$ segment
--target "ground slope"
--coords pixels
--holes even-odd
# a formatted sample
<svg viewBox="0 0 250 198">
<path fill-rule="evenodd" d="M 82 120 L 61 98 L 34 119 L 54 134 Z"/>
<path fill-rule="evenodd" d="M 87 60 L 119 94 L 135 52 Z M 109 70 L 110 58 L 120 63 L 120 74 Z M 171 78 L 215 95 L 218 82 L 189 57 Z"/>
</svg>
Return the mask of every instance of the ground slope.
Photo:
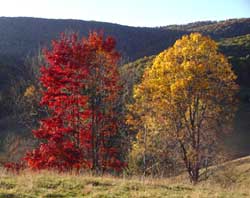
<svg viewBox="0 0 250 198">
<path fill-rule="evenodd" d="M 0 172 L 0 198 L 13 197 L 58 197 L 68 197 L 66 198 L 75 197 L 108 198 L 144 198 L 181 197 L 203 197 L 201 198 L 209 197 L 213 198 L 220 197 L 237 198 L 246 197 L 250 197 L 250 190 L 248 186 L 250 182 L 250 157 L 245 157 L 210 168 L 212 173 L 206 181 L 201 181 L 198 185 L 194 186 L 190 185 L 185 174 L 174 178 L 164 179 L 153 179 L 147 178 L 143 180 L 139 178 L 132 179 L 124 178 L 116 178 L 108 176 L 102 177 L 95 177 L 83 175 L 78 176 L 73 174 L 58 174 L 49 172 L 33 173 L 27 172 L 15 175 Z"/>
</svg>

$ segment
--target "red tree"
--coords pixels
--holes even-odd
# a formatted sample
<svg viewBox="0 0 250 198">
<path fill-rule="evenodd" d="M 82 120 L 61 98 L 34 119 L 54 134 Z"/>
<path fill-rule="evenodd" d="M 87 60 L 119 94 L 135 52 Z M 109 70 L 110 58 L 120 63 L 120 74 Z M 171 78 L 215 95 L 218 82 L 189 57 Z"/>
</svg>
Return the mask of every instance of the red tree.
<svg viewBox="0 0 250 198">
<path fill-rule="evenodd" d="M 62 35 L 60 40 L 52 42 L 52 51 L 45 50 L 45 58 L 48 65 L 41 67 L 41 76 L 40 81 L 44 88 L 42 95 L 41 105 L 46 105 L 50 113 L 50 117 L 41 120 L 41 124 L 39 129 L 33 131 L 34 136 L 42 141 L 39 147 L 31 152 L 28 152 L 25 158 L 29 167 L 36 169 L 46 169 L 50 168 L 57 169 L 62 171 L 74 168 L 90 168 L 96 171 L 110 169 L 120 170 L 124 164 L 119 159 L 119 150 L 116 143 L 118 133 L 118 129 L 116 115 L 116 102 L 118 98 L 118 93 L 120 89 L 119 82 L 119 75 L 117 67 L 117 62 L 120 56 L 115 49 L 115 40 L 110 37 L 104 38 L 103 34 L 92 32 L 87 39 L 79 40 L 76 34 L 70 36 Z"/>
</svg>

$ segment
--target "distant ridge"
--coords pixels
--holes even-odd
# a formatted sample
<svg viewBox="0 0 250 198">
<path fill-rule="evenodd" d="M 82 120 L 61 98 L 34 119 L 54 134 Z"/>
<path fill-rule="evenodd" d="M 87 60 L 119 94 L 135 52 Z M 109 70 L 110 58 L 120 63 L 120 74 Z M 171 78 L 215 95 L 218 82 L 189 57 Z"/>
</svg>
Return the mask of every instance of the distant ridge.
<svg viewBox="0 0 250 198">
<path fill-rule="evenodd" d="M 106 34 L 114 36 L 117 40 L 117 47 L 126 62 L 135 60 L 142 57 L 158 53 L 173 44 L 175 41 L 183 35 L 195 31 L 201 32 L 209 35 L 216 39 L 238 36 L 250 33 L 250 18 L 242 19 L 233 19 L 224 21 L 216 22 L 209 21 L 190 23 L 186 25 L 173 25 L 162 27 L 148 28 L 150 27 L 134 27 L 121 25 L 112 23 L 93 21 L 88 21 L 68 19 L 49 19 L 25 17 L 0 17 L 0 63 L 2 58 L 10 59 L 14 59 L 17 61 L 21 61 L 29 54 L 35 53 L 39 47 L 48 46 L 52 39 L 58 38 L 60 32 L 69 31 L 73 31 L 77 32 L 81 35 L 87 35 L 90 30 L 104 30 Z"/>
</svg>

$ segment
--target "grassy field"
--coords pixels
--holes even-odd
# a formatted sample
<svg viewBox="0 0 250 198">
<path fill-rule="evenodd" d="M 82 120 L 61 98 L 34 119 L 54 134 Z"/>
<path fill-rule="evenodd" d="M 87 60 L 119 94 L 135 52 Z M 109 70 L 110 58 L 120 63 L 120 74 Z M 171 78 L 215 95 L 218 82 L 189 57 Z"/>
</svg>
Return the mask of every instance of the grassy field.
<svg viewBox="0 0 250 198">
<path fill-rule="evenodd" d="M 27 171 L 17 175 L 10 174 L 3 171 L 0 174 L 0 198 L 7 198 L 28 197 L 32 198 L 45 197 L 52 197 L 57 198 L 66 197 L 79 197 L 102 198 L 114 198 L 118 197 L 125 198 L 143 198 L 178 197 L 188 197 L 192 198 L 201 197 L 210 197 L 214 198 L 219 197 L 233 197 L 237 198 L 246 197 L 250 197 L 250 157 L 246 157 L 222 165 L 218 167 L 213 167 L 211 173 L 213 172 L 206 181 L 201 181 L 198 185 L 194 186 L 190 185 L 185 175 L 182 175 L 174 178 L 166 179 L 153 179 L 147 178 L 143 180 L 139 178 L 117 178 L 108 176 L 102 177 L 94 177 L 86 175 L 62 174 L 58 174 L 51 172 L 32 173 Z"/>
</svg>

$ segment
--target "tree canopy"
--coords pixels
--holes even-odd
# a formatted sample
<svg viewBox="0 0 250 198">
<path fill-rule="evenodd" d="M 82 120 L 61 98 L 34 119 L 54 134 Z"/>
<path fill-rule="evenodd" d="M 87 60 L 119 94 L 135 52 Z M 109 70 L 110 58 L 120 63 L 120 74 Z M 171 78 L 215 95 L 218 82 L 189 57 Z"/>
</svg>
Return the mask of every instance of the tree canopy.
<svg viewBox="0 0 250 198">
<path fill-rule="evenodd" d="M 138 129 L 139 133 L 145 133 L 145 126 L 152 129 L 150 135 L 146 134 L 152 139 L 152 133 L 156 131 L 161 132 L 166 139 L 176 142 L 180 153 L 190 177 L 191 181 L 197 182 L 199 175 L 199 169 L 208 161 L 215 150 L 220 137 L 227 132 L 233 117 L 235 107 L 234 102 L 238 87 L 235 83 L 236 77 L 226 57 L 219 52 L 216 43 L 208 37 L 202 35 L 198 33 L 193 33 L 178 39 L 172 47 L 162 52 L 155 58 L 151 67 L 146 68 L 141 83 L 134 87 L 134 95 L 135 103 L 129 106 L 130 114 L 128 117 L 128 123 Z M 144 135 L 137 135 L 138 138 L 146 136 Z"/>
</svg>

